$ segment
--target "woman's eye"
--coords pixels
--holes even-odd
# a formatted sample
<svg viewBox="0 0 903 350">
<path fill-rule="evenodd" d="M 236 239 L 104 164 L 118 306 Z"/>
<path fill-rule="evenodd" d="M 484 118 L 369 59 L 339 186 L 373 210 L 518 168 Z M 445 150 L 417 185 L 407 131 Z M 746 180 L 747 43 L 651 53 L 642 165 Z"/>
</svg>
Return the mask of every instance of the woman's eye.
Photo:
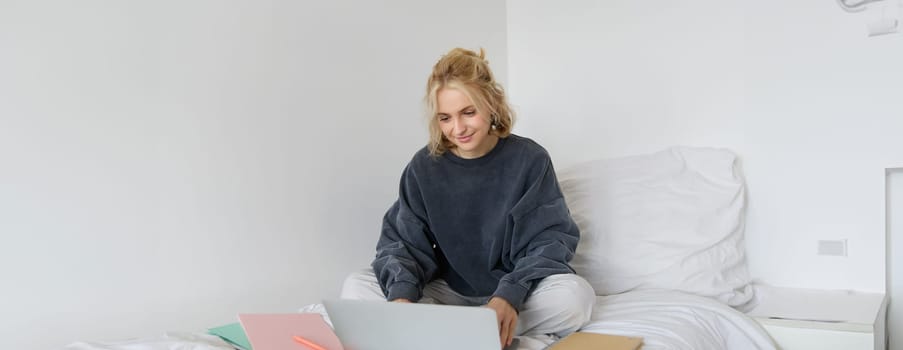
<svg viewBox="0 0 903 350">
<path fill-rule="evenodd" d="M 471 116 L 475 115 L 475 111 L 465 111 L 464 114 L 468 116 Z"/>
<path fill-rule="evenodd" d="M 448 120 L 450 118 L 446 116 L 439 116 L 438 119 L 439 121 L 444 122 Z"/>
</svg>

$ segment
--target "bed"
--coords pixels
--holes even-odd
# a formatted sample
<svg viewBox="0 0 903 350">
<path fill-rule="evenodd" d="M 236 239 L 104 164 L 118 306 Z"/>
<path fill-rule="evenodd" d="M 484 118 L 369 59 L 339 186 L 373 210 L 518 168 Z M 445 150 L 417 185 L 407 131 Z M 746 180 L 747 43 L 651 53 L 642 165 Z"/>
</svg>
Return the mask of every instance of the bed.
<svg viewBox="0 0 903 350">
<path fill-rule="evenodd" d="M 642 290 L 607 296 L 597 296 L 592 320 L 581 331 L 630 336 L 643 337 L 643 350 L 670 349 L 774 349 L 771 339 L 758 324 L 746 315 L 715 300 L 681 292 L 662 290 Z M 64 347 L 69 350 L 235 350 L 220 338 L 199 332 L 174 332 L 152 337 L 116 342 L 77 342 Z M 555 341 L 551 338 L 521 337 L 519 350 L 542 350 Z M 310 305 L 300 311 L 315 312 L 321 310 L 318 305 Z"/>
<path fill-rule="evenodd" d="M 596 291 L 597 297 L 591 320 L 581 331 L 642 337 L 645 349 L 776 349 L 773 341 L 761 326 L 744 313 L 755 307 L 756 299 L 746 264 L 744 240 L 746 189 L 738 157 L 727 149 L 675 147 L 654 154 L 583 162 L 558 172 L 559 181 L 572 215 L 581 230 L 581 241 L 572 264 L 578 274 L 586 278 Z M 234 349 L 218 338 L 197 331 L 173 333 L 121 342 L 76 342 L 66 346 L 65 350 L 81 350 Z M 520 350 L 544 349 L 557 340 L 547 336 L 521 337 Z M 328 316 L 320 305 L 307 305 L 299 312 L 318 312 Z"/>
</svg>

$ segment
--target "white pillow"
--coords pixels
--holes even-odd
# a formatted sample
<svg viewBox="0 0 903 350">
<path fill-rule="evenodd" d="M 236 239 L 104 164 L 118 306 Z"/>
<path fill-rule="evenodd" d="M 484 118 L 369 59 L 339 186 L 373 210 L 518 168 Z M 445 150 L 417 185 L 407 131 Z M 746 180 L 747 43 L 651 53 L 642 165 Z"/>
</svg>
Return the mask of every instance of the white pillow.
<svg viewBox="0 0 903 350">
<path fill-rule="evenodd" d="M 743 309 L 749 308 L 754 295 L 745 257 L 744 237 L 745 211 L 745 186 L 736 156 L 726 149 L 675 147 L 654 154 L 595 161 L 578 164 L 559 173 L 559 182 L 572 215 L 581 231 L 581 239 L 575 256 L 571 263 L 577 272 L 588 280 L 599 295 L 616 294 L 638 289 L 662 289 L 677 290 L 714 298 L 728 305 Z"/>
</svg>

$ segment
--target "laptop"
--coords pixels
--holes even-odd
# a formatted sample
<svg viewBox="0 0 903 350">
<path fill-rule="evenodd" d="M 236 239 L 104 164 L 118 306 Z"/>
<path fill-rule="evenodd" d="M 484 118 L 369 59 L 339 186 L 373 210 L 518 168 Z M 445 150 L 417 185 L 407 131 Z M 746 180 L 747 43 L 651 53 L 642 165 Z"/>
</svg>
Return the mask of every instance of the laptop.
<svg viewBox="0 0 903 350">
<path fill-rule="evenodd" d="M 501 350 L 496 314 L 493 310 L 483 307 L 476 307 L 352 300 L 325 300 L 324 304 L 336 334 L 346 350 L 421 350 L 425 349 L 438 350 Z M 515 349 L 517 344 L 513 343 L 508 348 Z"/>
</svg>

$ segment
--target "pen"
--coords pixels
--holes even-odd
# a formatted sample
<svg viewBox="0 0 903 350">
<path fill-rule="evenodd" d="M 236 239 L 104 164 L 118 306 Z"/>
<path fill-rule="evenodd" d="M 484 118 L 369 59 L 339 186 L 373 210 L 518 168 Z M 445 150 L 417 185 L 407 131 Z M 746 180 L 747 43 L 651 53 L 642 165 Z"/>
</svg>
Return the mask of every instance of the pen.
<svg viewBox="0 0 903 350">
<path fill-rule="evenodd" d="M 299 336 L 295 335 L 296 336 L 293 336 L 294 341 L 301 344 L 314 350 L 328 350 L 323 347 L 309 340 Z"/>
</svg>

